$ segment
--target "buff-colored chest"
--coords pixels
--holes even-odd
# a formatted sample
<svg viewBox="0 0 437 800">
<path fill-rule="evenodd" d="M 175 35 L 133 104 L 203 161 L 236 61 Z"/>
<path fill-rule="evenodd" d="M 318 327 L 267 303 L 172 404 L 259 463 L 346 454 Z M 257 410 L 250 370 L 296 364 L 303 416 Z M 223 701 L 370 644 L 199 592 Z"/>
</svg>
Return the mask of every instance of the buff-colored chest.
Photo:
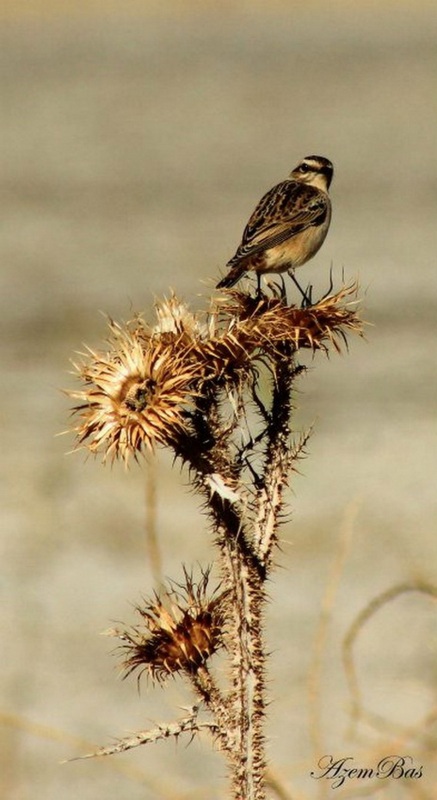
<svg viewBox="0 0 437 800">
<path fill-rule="evenodd" d="M 301 266 L 314 256 L 323 243 L 329 228 L 331 213 L 330 209 L 323 223 L 318 226 L 312 226 L 290 238 L 286 240 L 281 244 L 264 251 L 263 256 L 256 266 L 256 270 L 260 272 L 281 272 Z"/>
</svg>

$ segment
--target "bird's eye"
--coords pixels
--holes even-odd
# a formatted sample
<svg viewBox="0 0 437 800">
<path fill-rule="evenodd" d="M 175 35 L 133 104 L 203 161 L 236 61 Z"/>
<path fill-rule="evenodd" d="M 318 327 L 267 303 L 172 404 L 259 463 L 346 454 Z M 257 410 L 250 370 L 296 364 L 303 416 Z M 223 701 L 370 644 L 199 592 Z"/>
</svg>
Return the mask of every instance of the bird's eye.
<svg viewBox="0 0 437 800">
<path fill-rule="evenodd" d="M 300 165 L 299 169 L 302 173 L 306 173 L 310 171 L 310 169 L 311 169 L 309 165 L 305 163 L 304 163 Z"/>
</svg>

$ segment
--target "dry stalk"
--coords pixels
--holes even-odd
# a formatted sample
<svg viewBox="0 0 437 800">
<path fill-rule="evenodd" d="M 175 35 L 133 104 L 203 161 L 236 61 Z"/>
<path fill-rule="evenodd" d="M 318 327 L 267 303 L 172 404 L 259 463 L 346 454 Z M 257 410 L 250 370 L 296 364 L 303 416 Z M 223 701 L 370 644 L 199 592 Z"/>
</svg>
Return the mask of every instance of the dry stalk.
<svg viewBox="0 0 437 800">
<path fill-rule="evenodd" d="M 359 634 L 370 619 L 382 608 L 388 603 L 407 593 L 414 592 L 422 593 L 436 600 L 437 596 L 437 587 L 421 579 L 411 581 L 398 584 L 385 591 L 371 600 L 365 608 L 356 616 L 343 641 L 343 661 L 344 669 L 348 683 L 351 700 L 351 728 L 349 734 L 353 735 L 358 720 L 366 715 L 362 707 L 361 695 L 353 653 L 353 648 Z"/>
</svg>

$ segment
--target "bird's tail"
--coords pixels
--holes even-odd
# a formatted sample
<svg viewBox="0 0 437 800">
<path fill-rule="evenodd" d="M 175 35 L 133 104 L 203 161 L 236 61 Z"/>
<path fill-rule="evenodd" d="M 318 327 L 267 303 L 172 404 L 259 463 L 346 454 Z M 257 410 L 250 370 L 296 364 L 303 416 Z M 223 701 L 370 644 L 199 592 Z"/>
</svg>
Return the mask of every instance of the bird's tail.
<svg viewBox="0 0 437 800">
<path fill-rule="evenodd" d="M 232 267 L 228 273 L 219 282 L 216 287 L 218 289 L 229 288 L 233 286 L 239 279 L 246 270 L 245 262 L 239 262 Z"/>
</svg>

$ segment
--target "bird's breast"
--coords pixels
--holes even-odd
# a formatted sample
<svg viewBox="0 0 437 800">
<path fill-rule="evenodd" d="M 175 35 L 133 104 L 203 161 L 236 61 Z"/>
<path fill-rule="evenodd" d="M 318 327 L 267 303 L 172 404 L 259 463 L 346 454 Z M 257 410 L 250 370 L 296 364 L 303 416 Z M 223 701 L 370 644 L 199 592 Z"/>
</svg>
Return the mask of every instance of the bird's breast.
<svg viewBox="0 0 437 800">
<path fill-rule="evenodd" d="M 291 267 L 295 268 L 301 266 L 314 256 L 321 246 L 326 236 L 329 225 L 329 218 L 318 226 L 313 226 L 293 236 L 282 243 L 269 249 L 264 252 L 264 258 L 263 271 L 285 271 Z"/>
</svg>

